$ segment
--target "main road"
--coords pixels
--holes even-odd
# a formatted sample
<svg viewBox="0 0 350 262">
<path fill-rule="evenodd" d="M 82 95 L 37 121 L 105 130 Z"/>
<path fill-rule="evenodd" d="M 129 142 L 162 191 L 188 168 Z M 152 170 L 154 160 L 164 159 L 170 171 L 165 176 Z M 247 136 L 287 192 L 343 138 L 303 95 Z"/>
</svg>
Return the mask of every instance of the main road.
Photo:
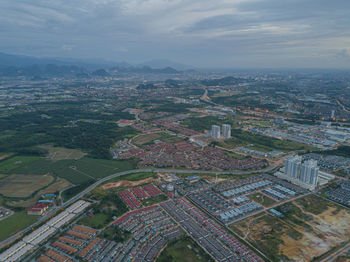
<svg viewBox="0 0 350 262">
<path fill-rule="evenodd" d="M 137 169 L 120 172 L 111 175 L 100 179 L 72 198 L 56 208 L 55 211 L 65 208 L 71 204 L 84 196 L 90 192 L 98 186 L 108 181 L 109 180 L 131 174 L 147 172 L 151 172 L 158 173 L 156 172 L 179 173 L 202 174 L 212 174 L 225 175 L 229 174 L 236 175 L 246 175 L 250 174 L 259 173 L 270 172 L 276 169 L 281 166 L 271 166 L 264 169 L 252 171 L 242 171 L 238 170 L 228 171 L 210 171 L 192 170 L 184 169 L 186 170 L 178 169 L 161 169 L 157 168 Z M 18 232 L 0 243 L 0 249 L 10 244 L 19 238 L 24 234 L 30 230 L 35 228 L 46 220 L 54 216 L 56 212 L 50 212 L 48 215 L 41 217 L 38 221 L 26 228 Z"/>
</svg>

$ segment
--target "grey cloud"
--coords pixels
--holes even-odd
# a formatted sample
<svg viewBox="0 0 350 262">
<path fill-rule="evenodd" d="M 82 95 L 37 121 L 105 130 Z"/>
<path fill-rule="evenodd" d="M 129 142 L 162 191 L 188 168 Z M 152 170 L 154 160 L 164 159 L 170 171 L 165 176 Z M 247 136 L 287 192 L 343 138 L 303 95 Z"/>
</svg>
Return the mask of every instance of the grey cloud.
<svg viewBox="0 0 350 262">
<path fill-rule="evenodd" d="M 69 56 L 81 58 L 104 58 L 137 62 L 145 60 L 164 58 L 176 60 L 183 63 L 212 67 L 232 67 L 240 64 L 246 67 L 257 65 L 263 67 L 283 66 L 290 67 L 307 64 L 311 67 L 327 64 L 349 67 L 341 58 L 348 54 L 347 49 L 350 44 L 350 1 L 346 0 L 237 0 L 233 1 L 223 0 L 76 0 L 35 0 L 1 0 L 0 5 L 0 51 L 32 55 L 55 56 Z M 318 57 L 313 54 L 324 54 Z"/>
</svg>

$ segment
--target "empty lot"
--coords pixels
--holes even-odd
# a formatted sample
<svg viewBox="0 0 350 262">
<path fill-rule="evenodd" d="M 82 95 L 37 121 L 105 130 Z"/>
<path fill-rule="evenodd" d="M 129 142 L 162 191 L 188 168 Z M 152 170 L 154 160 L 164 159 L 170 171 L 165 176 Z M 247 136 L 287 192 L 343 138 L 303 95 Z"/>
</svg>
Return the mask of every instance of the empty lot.
<svg viewBox="0 0 350 262">
<path fill-rule="evenodd" d="M 253 245 L 263 252 L 273 261 L 280 261 L 281 259 L 285 261 L 310 261 L 314 258 L 319 256 L 349 240 L 350 238 L 350 211 L 316 196 L 312 195 L 289 203 L 277 208 L 284 216 L 279 218 L 268 214 L 264 214 L 249 218 L 232 225 L 231 228 Z"/>
</svg>

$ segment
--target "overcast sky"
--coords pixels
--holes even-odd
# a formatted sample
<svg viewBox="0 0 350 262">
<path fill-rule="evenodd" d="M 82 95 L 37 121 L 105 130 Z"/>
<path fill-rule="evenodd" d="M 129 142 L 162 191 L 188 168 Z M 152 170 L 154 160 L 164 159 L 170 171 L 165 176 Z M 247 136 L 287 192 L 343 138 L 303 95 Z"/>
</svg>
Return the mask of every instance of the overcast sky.
<svg viewBox="0 0 350 262">
<path fill-rule="evenodd" d="M 350 68 L 350 0 L 0 0 L 0 51 L 8 53 L 55 57 L 96 58 L 137 63 L 152 59 L 170 59 L 174 61 L 201 67 L 239 68 L 260 67 L 301 67 Z"/>
</svg>

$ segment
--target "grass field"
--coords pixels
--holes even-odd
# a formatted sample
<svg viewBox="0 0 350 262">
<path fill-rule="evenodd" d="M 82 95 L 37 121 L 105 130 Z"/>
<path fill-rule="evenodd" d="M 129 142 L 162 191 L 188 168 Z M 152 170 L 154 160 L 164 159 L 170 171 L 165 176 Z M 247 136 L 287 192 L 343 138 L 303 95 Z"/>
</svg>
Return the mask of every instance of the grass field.
<svg viewBox="0 0 350 262">
<path fill-rule="evenodd" d="M 85 156 L 86 154 L 80 151 L 80 150 L 64 148 L 62 147 L 55 147 L 51 145 L 43 145 L 39 147 L 42 148 L 48 151 L 48 154 L 46 158 L 49 160 L 55 161 L 67 159 L 79 159 Z"/>
<path fill-rule="evenodd" d="M 10 217 L 1 221 L 0 222 L 0 241 L 4 240 L 10 236 L 21 230 L 34 223 L 38 218 L 37 216 L 28 216 L 25 211 L 21 211 L 16 213 Z"/>
<path fill-rule="evenodd" d="M 280 261 L 281 259 L 285 261 L 310 261 L 314 258 L 320 256 L 333 248 L 335 248 L 350 239 L 350 211 L 314 195 L 311 195 L 283 205 L 275 209 L 284 215 L 280 218 L 267 214 L 257 215 L 234 224 L 230 227 L 253 245 L 263 252 L 273 261 Z"/>
<path fill-rule="evenodd" d="M 86 216 L 79 221 L 79 225 L 80 224 L 87 226 L 92 227 L 96 229 L 100 229 L 107 225 L 111 220 L 111 219 L 110 215 L 103 213 L 99 213 L 89 217 L 90 216 Z"/>
<path fill-rule="evenodd" d="M 298 150 L 310 150 L 315 149 L 306 145 L 301 144 L 285 140 L 281 140 L 265 136 L 254 134 L 237 129 L 232 129 L 232 138 L 218 144 L 218 145 L 228 149 L 232 149 L 239 146 L 245 146 L 257 150 L 265 152 L 276 150 L 286 152 Z"/>
<path fill-rule="evenodd" d="M 272 199 L 264 195 L 259 193 L 256 193 L 249 196 L 249 197 L 256 202 L 261 204 L 262 205 L 266 207 L 273 206 L 271 205 L 277 204 L 275 203 L 277 202 Z"/>
<path fill-rule="evenodd" d="M 55 179 L 49 175 L 19 175 L 15 174 L 7 177 L 1 180 L 0 189 L 0 194 L 7 197 L 11 197 L 24 198 L 28 197 L 36 191 L 50 184 Z"/>
<path fill-rule="evenodd" d="M 28 164 L 38 160 L 40 158 L 36 156 L 15 156 L 13 157 L 12 157 L 2 161 L 0 161 L 0 173 L 6 173 L 12 170 L 17 168 L 26 166 Z"/>
<path fill-rule="evenodd" d="M 169 198 L 165 195 L 163 194 L 161 195 L 147 199 L 142 201 L 142 204 L 146 206 L 148 206 L 156 204 L 160 202 L 162 202 L 168 199 Z"/>
<path fill-rule="evenodd" d="M 211 257 L 189 237 L 186 237 L 172 242 L 167 245 L 167 246 L 162 252 L 159 257 L 156 261 L 159 262 L 203 262 L 214 261 Z"/>
<path fill-rule="evenodd" d="M 45 174 L 50 173 L 58 176 L 63 178 L 67 180 L 73 184 L 79 184 L 87 182 L 91 180 L 96 180 L 107 176 L 115 173 L 127 170 L 133 169 L 136 167 L 132 161 L 126 161 L 108 160 L 88 158 L 85 157 L 78 160 L 69 160 L 51 161 L 43 159 L 31 162 L 24 166 L 15 169 L 11 171 L 11 173 L 22 174 Z"/>
<path fill-rule="evenodd" d="M 63 191 L 62 196 L 64 202 L 67 201 L 76 195 L 81 192 L 93 183 L 93 180 L 90 181 L 73 187 L 66 189 L 68 190 Z"/>
</svg>

